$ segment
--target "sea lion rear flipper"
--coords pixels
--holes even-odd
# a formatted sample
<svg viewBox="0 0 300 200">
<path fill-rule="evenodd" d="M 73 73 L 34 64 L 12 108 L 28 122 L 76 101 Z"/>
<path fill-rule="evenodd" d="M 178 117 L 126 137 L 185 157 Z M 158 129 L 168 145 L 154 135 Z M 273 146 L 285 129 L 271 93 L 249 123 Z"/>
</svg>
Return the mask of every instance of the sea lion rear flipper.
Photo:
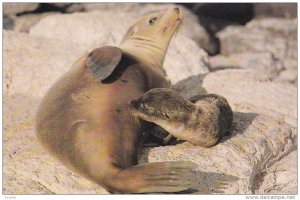
<svg viewBox="0 0 300 200">
<path fill-rule="evenodd" d="M 86 64 L 87 66 L 91 71 L 93 76 L 100 82 L 109 77 L 113 72 L 120 62 L 122 57 L 122 50 L 117 47 L 109 46 L 105 46 L 103 47 L 94 49 L 88 56 L 86 60 Z"/>
<path fill-rule="evenodd" d="M 105 185 L 110 186 L 114 191 L 118 191 L 122 193 L 142 193 L 165 192 L 177 192 L 189 189 L 192 185 L 191 176 L 192 175 L 191 171 L 198 167 L 195 163 L 183 161 L 168 161 L 170 162 L 165 162 L 147 163 L 138 165 L 122 170 L 112 179 L 106 179 L 112 181 Z"/>
</svg>

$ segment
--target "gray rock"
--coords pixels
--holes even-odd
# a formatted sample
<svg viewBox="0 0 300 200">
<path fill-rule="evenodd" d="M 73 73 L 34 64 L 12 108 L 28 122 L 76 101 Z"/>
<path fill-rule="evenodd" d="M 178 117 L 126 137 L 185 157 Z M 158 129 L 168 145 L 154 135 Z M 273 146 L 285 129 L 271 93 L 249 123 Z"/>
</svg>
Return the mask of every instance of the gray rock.
<svg viewBox="0 0 300 200">
<path fill-rule="evenodd" d="M 268 193 L 269 194 L 297 194 L 297 150 L 295 150 L 288 154 L 288 155 L 272 165 L 272 166 L 265 168 L 262 172 L 262 174 L 258 174 L 257 178 L 261 178 L 261 182 L 258 182 L 257 189 L 255 190 L 255 194 L 264 194 Z"/>
<path fill-rule="evenodd" d="M 15 23 L 13 17 L 7 16 L 3 16 L 3 29 L 8 30 L 13 30 Z"/>
<path fill-rule="evenodd" d="M 178 33 L 178 35 L 184 35 L 192 39 L 204 49 L 208 49 L 213 48 L 208 34 L 204 28 L 200 25 L 196 16 L 194 15 L 187 9 L 182 6 L 171 4 L 145 4 L 127 3 L 123 4 L 121 3 L 91 3 L 89 4 L 83 4 L 87 10 L 93 10 L 93 12 L 85 13 L 75 13 L 67 15 L 63 15 L 54 17 L 48 17 L 42 20 L 34 27 L 30 30 L 30 34 L 35 35 L 52 38 L 58 38 L 83 44 L 87 46 L 104 43 L 108 40 L 114 42 L 114 44 L 118 44 L 126 31 L 139 17 L 147 13 L 177 6 L 183 10 L 185 16 L 182 27 Z"/>
<path fill-rule="evenodd" d="M 153 4 L 145 3 L 83 3 L 82 5 L 85 11 L 99 11 L 104 12 L 109 11 L 113 11 L 115 14 L 119 12 L 127 12 L 127 16 L 126 21 L 132 16 L 134 20 L 139 17 L 148 13 L 160 10 L 164 10 L 170 8 L 176 7 L 180 8 L 184 15 L 184 19 L 180 35 L 181 34 L 186 35 L 192 39 L 203 48 L 206 50 L 211 50 L 215 47 L 211 42 L 208 34 L 206 30 L 201 26 L 197 17 L 188 9 L 184 6 L 172 4 L 160 3 Z M 126 26 L 130 26 L 127 23 Z M 124 21 L 121 22 L 124 23 Z"/>
<path fill-rule="evenodd" d="M 164 64 L 164 68 L 166 72 L 168 78 L 172 82 L 170 83 L 175 84 L 191 76 L 199 75 L 208 73 L 208 55 L 204 50 L 199 48 L 195 42 L 187 37 L 179 35 L 173 39 L 170 44 L 166 57 Z"/>
<path fill-rule="evenodd" d="M 225 69 L 232 69 L 236 68 L 245 69 L 252 69 L 256 74 L 254 78 L 257 80 L 265 81 L 268 80 L 274 80 L 279 74 L 283 70 L 281 64 L 273 57 L 271 53 L 267 52 L 260 52 L 262 53 L 254 52 L 244 52 L 240 53 L 234 53 L 227 56 L 219 55 L 212 57 L 211 56 L 209 60 L 210 66 L 210 70 L 215 71 Z"/>
<path fill-rule="evenodd" d="M 252 113 L 243 113 L 235 112 L 232 131 L 232 136 L 225 138 L 218 144 L 210 149 L 192 145 L 186 142 L 174 146 L 158 147 L 144 150 L 144 153 L 149 155 L 142 157 L 141 162 L 180 161 L 178 160 L 191 161 L 197 163 L 199 167 L 195 171 L 193 177 L 189 177 L 194 181 L 193 189 L 196 190 L 195 193 L 208 194 L 252 194 L 254 189 L 254 184 L 258 181 L 255 177 L 265 169 L 292 151 L 296 148 L 296 129 L 286 124 L 282 121 L 277 121 L 269 117 Z"/>
<path fill-rule="evenodd" d="M 297 69 L 286 69 L 288 70 L 281 71 L 279 75 L 274 80 L 274 81 L 283 83 L 294 84 L 296 87 L 297 85 L 297 79 L 298 73 Z"/>
<path fill-rule="evenodd" d="M 37 3 L 11 3 L 5 2 L 7 3 L 3 3 L 3 14 L 6 15 L 12 15 L 20 13 L 32 11 L 36 9 L 38 9 L 37 8 L 39 4 Z"/>
<path fill-rule="evenodd" d="M 15 94 L 16 95 L 8 96 L 4 95 L 3 102 L 4 106 L 3 108 L 4 116 L 3 123 L 3 127 L 5 131 L 12 130 L 16 131 L 20 128 L 25 126 L 33 122 L 35 113 L 38 105 L 39 103 L 39 98 L 36 98 L 25 95 Z"/>
<path fill-rule="evenodd" d="M 42 97 L 46 91 L 53 83 L 57 79 L 65 72 L 66 72 L 77 59 L 85 53 L 84 48 L 77 44 L 67 43 L 59 40 L 28 36 L 28 34 L 9 31 L 3 31 L 3 69 L 4 67 L 3 74 L 4 80 L 3 91 L 5 95 L 20 94 L 24 94 L 36 97 Z"/>
<path fill-rule="evenodd" d="M 54 81 L 60 77 L 63 73 L 67 71 L 74 62 L 85 53 L 86 46 L 83 46 L 82 43 L 74 43 L 57 39 L 50 39 L 39 37 L 34 37 L 26 34 L 4 31 L 4 72 L 5 82 L 4 93 L 10 95 L 20 93 L 41 97 Z M 188 77 L 194 75 L 203 74 L 208 72 L 207 63 L 208 57 L 206 53 L 195 44 L 196 43 L 187 37 L 178 35 L 171 43 L 170 48 L 166 56 L 165 65 L 166 72 L 172 83 L 175 83 Z M 113 39 L 106 41 L 102 38 L 103 42 L 101 46 L 107 44 L 113 44 Z M 47 80 L 43 75 L 47 70 Z M 121 37 L 121 34 L 116 34 L 116 37 Z M 194 52 L 191 54 L 186 54 L 186 52 Z M 97 46 L 92 44 L 93 48 Z"/>
<path fill-rule="evenodd" d="M 35 36 L 41 36 L 49 38 L 53 38 L 62 40 L 68 43 L 75 43 L 88 49 L 92 49 L 99 46 L 110 45 L 118 45 L 130 25 L 135 21 L 137 16 L 133 17 L 131 13 L 111 11 L 100 12 L 86 13 L 80 13 L 64 15 L 57 15 L 49 16 L 43 19 L 35 26 L 30 31 L 30 35 Z M 175 83 L 192 75 L 204 74 L 208 72 L 207 61 L 208 63 L 208 57 L 206 53 L 196 45 L 194 41 L 183 34 L 178 34 L 171 42 L 166 58 L 164 67 L 172 83 Z M 126 18 L 126 21 L 118 24 L 112 23 Z M 187 52 L 192 52 L 189 54 L 185 53 Z"/>
<path fill-rule="evenodd" d="M 295 3 L 254 3 L 253 7 L 255 16 L 258 17 L 292 17 L 296 18 L 297 16 L 297 4 Z"/>
<path fill-rule="evenodd" d="M 244 27 L 240 26 L 232 26 L 228 27 L 223 31 L 221 31 L 218 35 L 221 41 L 221 54 L 228 56 L 228 55 L 247 52 L 248 53 L 270 53 L 277 62 L 283 66 L 280 68 L 296 68 L 297 66 L 295 61 L 297 58 L 297 45 L 296 41 L 297 29 L 297 19 L 291 19 L 268 18 L 266 19 L 257 19 L 250 22 Z"/>
<path fill-rule="evenodd" d="M 30 28 L 34 26 L 36 24 L 43 18 L 50 15 L 58 14 L 58 12 L 45 12 L 41 14 L 31 14 L 23 15 L 15 17 L 14 22 L 15 24 L 13 29 L 14 31 L 25 32 L 29 32 Z"/>
<path fill-rule="evenodd" d="M 232 135 L 225 138 L 217 145 L 211 148 L 203 148 L 198 146 L 194 146 L 186 142 L 173 146 L 150 148 L 144 148 L 140 156 L 139 163 L 175 160 L 179 160 L 192 161 L 197 163 L 199 167 L 190 178 L 194 180 L 193 190 L 194 188 L 196 193 L 208 194 L 212 193 L 237 194 L 250 194 L 253 192 L 255 183 L 259 182 L 258 175 L 296 148 L 296 129 L 286 124 L 282 121 L 278 121 L 266 116 L 253 113 L 247 113 L 235 112 L 234 117 L 234 125 L 232 129 Z M 11 120 L 13 126 L 9 126 L 5 131 L 3 137 L 4 146 L 3 153 L 3 178 L 4 182 L 3 187 L 4 194 L 107 194 L 105 190 L 96 184 L 85 179 L 72 172 L 49 155 L 40 145 L 35 136 L 33 116 L 37 105 L 40 100 L 22 95 L 16 96 L 6 96 L 4 102 L 5 112 L 10 114 L 4 114 L 4 120 L 7 124 Z M 17 112 L 21 110 L 24 112 Z"/>
<path fill-rule="evenodd" d="M 202 87 L 209 93 L 215 93 L 223 96 L 227 99 L 233 110 L 241 112 L 252 112 L 271 116 L 271 117 L 279 119 L 292 126 L 296 126 L 297 122 L 297 88 L 292 85 L 289 85 L 271 82 L 263 82 L 255 80 L 256 73 L 252 70 L 224 70 L 213 73 L 209 73 L 203 80 Z M 194 85 L 189 87 L 195 87 Z"/>
<path fill-rule="evenodd" d="M 89 181 L 73 173 L 53 158 L 41 147 L 36 138 L 34 128 L 34 114 L 40 99 L 33 98 L 22 95 L 16 96 L 5 96 L 4 105 L 5 111 L 4 118 L 5 124 L 9 124 L 5 130 L 3 136 L 4 147 L 3 152 L 3 178 L 4 182 L 3 187 L 3 193 L 16 195 L 17 194 L 108 194 L 105 190 L 96 184 Z"/>
<path fill-rule="evenodd" d="M 197 46 L 193 40 L 183 35 L 178 35 L 172 42 L 166 59 L 167 73 L 174 83 L 178 83 L 173 87 L 186 97 L 190 97 L 202 93 L 215 93 L 226 97 L 234 112 L 234 121 L 230 136 L 223 138 L 219 144 L 211 148 L 204 148 L 192 145 L 186 142 L 173 146 L 150 148 L 144 148 L 140 156 L 139 163 L 172 160 L 189 160 L 197 163 L 199 167 L 190 178 L 194 180 L 194 192 L 207 194 L 212 193 L 237 194 L 270 193 L 282 192 L 290 194 L 296 191 L 295 171 L 296 159 L 294 152 L 297 147 L 297 89 L 294 85 L 266 81 L 262 81 L 257 78 L 260 67 L 255 67 L 257 61 L 244 51 L 231 53 L 228 56 L 240 55 L 239 59 L 233 62 L 227 57 L 222 57 L 229 62 L 237 63 L 241 69 L 231 69 L 221 70 L 216 67 L 213 73 L 207 73 L 207 55 Z M 63 26 L 74 25 L 74 32 L 69 32 L 71 40 L 67 36 L 67 32 L 60 33 L 66 38 L 44 37 L 9 31 L 3 31 L 4 86 L 4 98 L 3 169 L 3 194 L 107 194 L 105 190 L 99 186 L 73 173 L 49 155 L 40 145 L 35 137 L 34 124 L 34 115 L 41 98 L 54 81 L 70 68 L 73 62 L 96 44 L 89 43 L 88 37 L 95 38 L 99 45 L 112 44 L 117 44 L 122 35 L 113 35 L 115 31 L 102 33 L 98 26 L 92 26 L 98 23 L 99 12 L 94 13 L 65 15 L 67 20 L 63 17 L 49 16 L 39 22 L 48 19 L 56 19 L 47 23 L 50 28 L 45 29 L 45 34 L 57 25 L 63 31 Z M 270 51 L 263 52 L 261 57 L 255 52 L 261 66 L 268 69 Z M 281 73 L 290 72 L 296 68 L 285 67 L 278 77 L 290 77 Z M 85 24 L 95 30 L 85 32 Z M 85 43 L 77 41 L 73 38 L 86 39 Z M 216 61 L 214 66 L 218 66 L 217 62 L 224 63 L 224 61 Z M 120 32 L 125 30 L 119 25 Z M 101 38 L 96 37 L 97 30 Z M 112 31 L 117 29 L 111 25 Z M 277 182 L 271 182 L 275 177 Z M 81 33 L 77 35 L 76 30 Z M 284 78 L 290 80 L 295 78 Z"/>
<path fill-rule="evenodd" d="M 263 82 L 256 79 L 257 74 L 254 70 L 232 69 L 227 69 L 204 75 L 191 77 L 176 84 L 173 88 L 181 93 L 184 97 L 189 98 L 196 95 L 206 93 L 215 93 L 224 96 L 228 101 L 233 110 L 240 112 L 251 112 L 266 115 L 282 121 L 293 126 L 297 126 L 297 88 L 292 85 L 278 83 L 267 81 Z"/>
</svg>

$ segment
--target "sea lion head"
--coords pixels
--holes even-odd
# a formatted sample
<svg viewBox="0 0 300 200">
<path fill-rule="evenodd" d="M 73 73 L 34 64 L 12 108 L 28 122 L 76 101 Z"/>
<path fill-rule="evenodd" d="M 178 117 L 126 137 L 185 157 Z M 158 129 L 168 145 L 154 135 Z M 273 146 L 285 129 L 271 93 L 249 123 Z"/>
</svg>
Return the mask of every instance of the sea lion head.
<svg viewBox="0 0 300 200">
<path fill-rule="evenodd" d="M 195 110 L 195 106 L 190 102 L 185 99 L 173 90 L 165 88 L 156 88 L 147 92 L 140 97 L 136 100 L 132 100 L 129 104 L 129 109 L 136 118 L 140 118 L 144 120 L 152 122 L 159 125 L 168 124 L 173 124 L 184 123 L 188 121 L 191 115 Z"/>
<path fill-rule="evenodd" d="M 177 31 L 182 21 L 183 17 L 182 13 L 179 8 L 174 8 L 166 10 L 157 12 L 153 12 L 148 14 L 144 16 L 139 20 L 131 26 L 123 38 L 120 47 L 121 49 L 130 54 L 133 55 L 142 61 L 151 64 L 161 65 L 162 66 L 164 59 L 169 43 L 173 36 Z"/>
</svg>

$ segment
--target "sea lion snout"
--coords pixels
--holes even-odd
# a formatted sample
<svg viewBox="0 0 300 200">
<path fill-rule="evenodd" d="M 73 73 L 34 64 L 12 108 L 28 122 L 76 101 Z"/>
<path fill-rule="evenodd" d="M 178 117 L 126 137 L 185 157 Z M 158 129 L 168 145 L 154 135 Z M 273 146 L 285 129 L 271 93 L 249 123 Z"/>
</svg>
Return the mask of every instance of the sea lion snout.
<svg viewBox="0 0 300 200">
<path fill-rule="evenodd" d="M 137 100 L 131 100 L 129 103 L 129 108 L 130 110 L 134 110 L 138 108 L 138 104 L 139 105 Z"/>
<path fill-rule="evenodd" d="M 145 120 L 149 120 L 155 123 L 163 121 L 174 122 L 182 121 L 186 121 L 187 116 L 194 111 L 194 107 L 192 103 L 190 103 L 182 97 L 176 92 L 170 89 L 164 88 L 156 88 L 147 92 L 136 100 L 131 101 L 129 106 L 131 107 L 130 111 L 132 112 L 137 116 L 141 117 Z"/>
</svg>

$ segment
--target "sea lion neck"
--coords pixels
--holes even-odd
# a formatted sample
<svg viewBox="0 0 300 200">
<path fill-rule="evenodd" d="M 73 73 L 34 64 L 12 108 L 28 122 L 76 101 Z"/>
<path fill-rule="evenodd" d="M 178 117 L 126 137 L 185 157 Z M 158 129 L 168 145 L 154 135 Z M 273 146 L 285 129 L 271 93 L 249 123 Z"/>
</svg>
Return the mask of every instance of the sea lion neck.
<svg viewBox="0 0 300 200">
<path fill-rule="evenodd" d="M 182 21 L 182 14 L 178 8 L 170 9 L 158 12 L 150 13 L 134 24 L 129 28 L 122 41 L 120 47 L 124 52 L 129 54 L 136 58 L 140 63 L 157 66 L 157 67 L 162 68 L 167 49 L 171 40 L 173 36 L 177 31 Z"/>
<path fill-rule="evenodd" d="M 130 55 L 138 61 L 145 64 L 149 65 L 153 65 L 158 67 L 162 67 L 163 65 L 164 60 L 167 48 L 168 47 L 161 47 L 160 44 L 152 40 L 140 37 L 134 37 L 129 39 L 125 42 L 120 45 L 120 48 L 126 53 Z"/>
</svg>

